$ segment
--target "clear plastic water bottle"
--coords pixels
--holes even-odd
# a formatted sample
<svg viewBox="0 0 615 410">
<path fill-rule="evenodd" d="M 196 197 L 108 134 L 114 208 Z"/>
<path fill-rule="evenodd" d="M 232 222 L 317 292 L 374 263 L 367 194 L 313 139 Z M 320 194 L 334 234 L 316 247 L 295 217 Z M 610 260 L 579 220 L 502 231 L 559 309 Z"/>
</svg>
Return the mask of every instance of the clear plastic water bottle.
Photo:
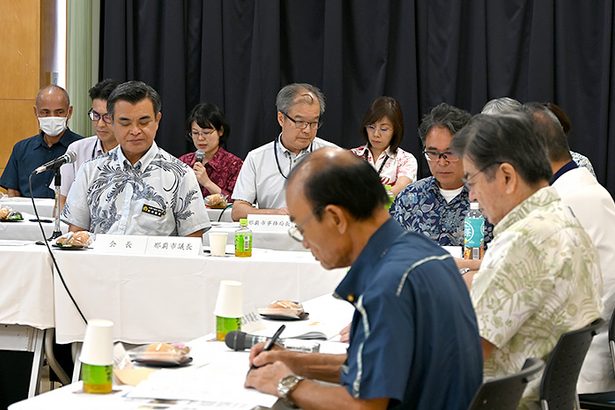
<svg viewBox="0 0 615 410">
<path fill-rule="evenodd" d="M 484 230 L 485 220 L 479 209 L 479 204 L 473 201 L 470 205 L 470 209 L 464 220 L 464 250 L 463 255 L 464 259 L 482 259 L 484 254 Z"/>
<path fill-rule="evenodd" d="M 246 218 L 240 218 L 240 229 L 235 232 L 234 240 L 235 244 L 235 257 L 251 257 L 252 253 L 252 231 L 248 227 L 248 222 Z"/>
</svg>

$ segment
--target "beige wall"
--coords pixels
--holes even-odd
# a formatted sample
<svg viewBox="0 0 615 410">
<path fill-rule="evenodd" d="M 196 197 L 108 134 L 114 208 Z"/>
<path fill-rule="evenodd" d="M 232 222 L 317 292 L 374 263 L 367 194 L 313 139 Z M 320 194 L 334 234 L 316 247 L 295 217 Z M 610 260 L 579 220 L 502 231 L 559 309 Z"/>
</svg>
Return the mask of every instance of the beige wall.
<svg viewBox="0 0 615 410">
<path fill-rule="evenodd" d="M 50 83 L 50 70 L 53 54 L 55 10 L 55 0 L 1 0 L 0 5 L 0 38 L 2 42 L 0 49 L 0 62 L 3 74 L 0 80 L 0 137 L 0 172 L 2 172 L 10 155 L 13 145 L 18 141 L 37 132 L 38 128 L 36 119 L 33 112 L 34 100 L 39 88 Z"/>
</svg>

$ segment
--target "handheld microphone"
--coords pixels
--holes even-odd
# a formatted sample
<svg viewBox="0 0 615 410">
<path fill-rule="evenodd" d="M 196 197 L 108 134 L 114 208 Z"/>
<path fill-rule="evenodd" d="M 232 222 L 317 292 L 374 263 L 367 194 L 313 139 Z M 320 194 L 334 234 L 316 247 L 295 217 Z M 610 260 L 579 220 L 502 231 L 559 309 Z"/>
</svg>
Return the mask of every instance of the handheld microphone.
<svg viewBox="0 0 615 410">
<path fill-rule="evenodd" d="M 249 349 L 253 346 L 261 342 L 265 342 L 271 338 L 264 336 L 251 335 L 244 332 L 238 331 L 229 331 L 225 337 L 225 344 L 230 348 L 236 351 L 243 351 L 241 350 Z"/>
<path fill-rule="evenodd" d="M 235 351 L 241 351 L 252 348 L 251 347 L 261 342 L 265 342 L 271 339 L 270 337 L 253 335 L 238 331 L 230 331 L 225 337 L 225 342 L 226 346 Z M 301 340 L 297 338 L 291 338 L 281 339 L 281 338 L 276 341 L 289 350 L 304 352 L 319 352 L 320 348 L 320 344 L 311 340 Z"/>
<path fill-rule="evenodd" d="M 204 158 L 204 152 L 200 149 L 198 149 L 195 154 L 196 161 L 202 163 L 202 162 Z"/>
<path fill-rule="evenodd" d="M 72 163 L 76 161 L 77 157 L 76 153 L 72 151 L 67 151 L 65 154 L 53 160 L 48 162 L 45 164 L 40 166 L 34 170 L 34 174 L 39 174 L 46 171 L 50 170 L 54 170 L 60 167 L 65 164 Z"/>
</svg>

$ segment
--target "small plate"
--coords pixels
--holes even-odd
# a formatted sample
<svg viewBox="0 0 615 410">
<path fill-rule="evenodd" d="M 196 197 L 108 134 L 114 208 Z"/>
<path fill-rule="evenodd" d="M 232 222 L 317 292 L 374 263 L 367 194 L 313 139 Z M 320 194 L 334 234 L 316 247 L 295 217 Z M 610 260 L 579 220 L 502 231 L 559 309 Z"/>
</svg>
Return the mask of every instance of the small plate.
<svg viewBox="0 0 615 410">
<path fill-rule="evenodd" d="M 52 244 L 52 247 L 54 247 L 61 250 L 81 250 L 92 249 L 88 247 L 69 246 L 65 246 L 56 244 Z"/>
<path fill-rule="evenodd" d="M 23 222 L 24 220 L 25 219 L 14 220 L 16 219 L 1 219 L 0 222 Z"/>
<path fill-rule="evenodd" d="M 259 314 L 262 318 L 267 320 L 282 321 L 296 321 L 307 320 L 309 317 L 309 313 L 304 311 L 301 317 L 283 315 L 279 314 L 265 314 L 259 313 Z"/>
<path fill-rule="evenodd" d="M 132 361 L 141 365 L 152 367 L 162 367 L 166 368 L 181 367 L 189 365 L 193 361 L 193 357 L 187 357 L 180 363 L 174 363 L 152 359 L 145 359 L 133 358 Z"/>
</svg>

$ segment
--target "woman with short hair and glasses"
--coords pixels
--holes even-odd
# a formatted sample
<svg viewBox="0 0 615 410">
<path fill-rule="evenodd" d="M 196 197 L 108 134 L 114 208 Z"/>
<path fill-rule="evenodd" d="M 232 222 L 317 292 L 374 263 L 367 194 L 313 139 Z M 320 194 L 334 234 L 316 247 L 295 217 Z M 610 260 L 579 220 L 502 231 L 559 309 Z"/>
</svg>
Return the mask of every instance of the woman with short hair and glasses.
<svg viewBox="0 0 615 410">
<path fill-rule="evenodd" d="M 199 103 L 189 114 L 187 121 L 187 137 L 194 145 L 197 151 L 184 154 L 179 159 L 191 167 L 195 173 L 204 197 L 213 194 L 221 194 L 229 200 L 234 188 L 243 161 L 223 148 L 230 134 L 230 127 L 221 111 L 216 105 L 208 103 Z"/>
<path fill-rule="evenodd" d="M 391 192 L 396 195 L 409 184 L 416 180 L 417 172 L 417 159 L 410 153 L 405 151 L 399 147 L 404 133 L 402 112 L 398 101 L 391 97 L 383 96 L 373 101 L 363 118 L 360 130 L 362 136 L 367 144 L 350 150 L 356 155 L 363 158 L 371 164 L 378 173 L 381 181 L 385 185 L 391 186 Z"/>
<path fill-rule="evenodd" d="M 442 102 L 424 116 L 419 128 L 419 134 L 424 148 L 423 153 L 432 175 L 409 185 L 399 193 L 390 209 L 391 216 L 408 230 L 424 234 L 442 246 L 464 246 L 464 219 L 470 207 L 468 190 L 464 185 L 464 173 L 462 160 L 450 150 L 453 136 L 469 122 L 471 115 L 466 111 Z M 492 225 L 485 223 L 485 244 L 492 239 Z"/>
</svg>

